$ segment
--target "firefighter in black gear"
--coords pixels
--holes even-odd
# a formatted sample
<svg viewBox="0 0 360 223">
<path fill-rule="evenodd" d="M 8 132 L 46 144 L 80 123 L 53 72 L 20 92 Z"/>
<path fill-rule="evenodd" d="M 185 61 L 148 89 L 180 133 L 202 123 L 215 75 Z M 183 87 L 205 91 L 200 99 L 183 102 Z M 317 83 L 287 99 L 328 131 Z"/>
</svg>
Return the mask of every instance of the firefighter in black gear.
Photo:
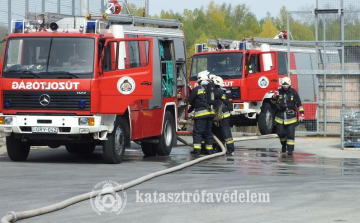
<svg viewBox="0 0 360 223">
<path fill-rule="evenodd" d="M 215 135 L 224 142 L 225 142 L 227 150 L 226 155 L 232 155 L 235 149 L 234 147 L 234 143 L 231 132 L 229 123 L 231 114 L 230 114 L 233 109 L 233 106 L 231 96 L 231 91 L 221 87 L 225 86 L 223 80 L 220 76 L 213 77 L 213 81 L 216 86 L 215 96 L 216 98 L 216 113 L 213 128 Z"/>
<path fill-rule="evenodd" d="M 205 72 L 200 72 L 198 75 L 198 80 L 199 86 L 193 89 L 189 97 L 189 102 L 191 106 L 189 113 L 193 109 L 195 109 L 194 117 L 193 138 L 194 150 L 190 153 L 196 155 L 200 155 L 201 151 L 201 147 L 202 139 L 204 139 L 206 148 L 208 154 L 213 154 L 213 143 L 214 139 L 211 131 L 211 127 L 215 113 L 212 107 L 209 103 L 208 99 L 209 91 L 208 92 L 210 81 L 209 83 L 208 72 Z"/>
<path fill-rule="evenodd" d="M 281 80 L 281 87 L 277 93 L 276 91 L 272 97 L 271 101 L 276 107 L 275 119 L 277 131 L 280 141 L 282 145 L 282 152 L 284 153 L 288 150 L 288 155 L 292 155 L 294 150 L 295 140 L 295 128 L 297 125 L 298 120 L 297 113 L 300 112 L 299 119 L 300 122 L 304 120 L 304 110 L 302 106 L 301 100 L 298 94 L 295 89 L 291 88 L 291 82 L 290 78 L 286 77 Z"/>
</svg>

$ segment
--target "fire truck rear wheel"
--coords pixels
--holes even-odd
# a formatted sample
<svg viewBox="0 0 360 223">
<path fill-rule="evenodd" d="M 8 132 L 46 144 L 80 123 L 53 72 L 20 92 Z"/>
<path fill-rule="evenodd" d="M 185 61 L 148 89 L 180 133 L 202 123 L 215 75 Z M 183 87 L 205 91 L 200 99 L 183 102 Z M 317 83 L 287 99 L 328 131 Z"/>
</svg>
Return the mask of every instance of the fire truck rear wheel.
<svg viewBox="0 0 360 223">
<path fill-rule="evenodd" d="M 261 134 L 264 135 L 270 134 L 273 132 L 274 124 L 274 111 L 270 104 L 268 103 L 264 103 L 262 106 L 262 108 L 258 118 L 258 127 Z"/>
<path fill-rule="evenodd" d="M 90 154 L 94 152 L 96 146 L 95 144 L 87 143 L 85 144 L 68 144 L 65 146 L 67 151 L 70 153 L 79 154 Z"/>
<path fill-rule="evenodd" d="M 28 143 L 22 142 L 21 139 L 16 139 L 14 136 L 14 134 L 10 135 L 12 136 L 6 137 L 6 141 L 7 151 L 9 158 L 13 161 L 25 161 L 27 158 L 29 154 L 30 150 L 30 144 Z"/>
<path fill-rule="evenodd" d="M 159 156 L 166 156 L 170 155 L 174 142 L 174 138 L 176 133 L 175 129 L 175 125 L 174 118 L 171 112 L 167 111 L 166 110 L 163 126 L 163 132 L 159 139 L 159 144 L 157 144 L 156 154 Z"/>
<path fill-rule="evenodd" d="M 127 120 L 121 116 L 117 117 L 114 125 L 114 129 L 112 133 L 107 135 L 108 140 L 104 141 L 103 144 L 103 157 L 106 163 L 113 164 L 117 164 L 121 163 L 125 152 L 126 142 L 126 132 L 129 132 L 129 126 Z"/>
</svg>

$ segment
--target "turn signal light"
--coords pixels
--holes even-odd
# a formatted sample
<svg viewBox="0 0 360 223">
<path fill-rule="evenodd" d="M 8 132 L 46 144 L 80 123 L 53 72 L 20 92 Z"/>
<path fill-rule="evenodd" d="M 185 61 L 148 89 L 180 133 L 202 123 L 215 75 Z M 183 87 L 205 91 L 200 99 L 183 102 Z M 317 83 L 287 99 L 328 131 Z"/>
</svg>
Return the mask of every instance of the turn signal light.
<svg viewBox="0 0 360 223">
<path fill-rule="evenodd" d="M 4 123 L 4 117 L 0 117 L 0 125 L 3 125 Z"/>
<path fill-rule="evenodd" d="M 89 121 L 89 126 L 94 126 L 95 125 L 95 121 L 94 118 L 90 118 Z"/>
</svg>

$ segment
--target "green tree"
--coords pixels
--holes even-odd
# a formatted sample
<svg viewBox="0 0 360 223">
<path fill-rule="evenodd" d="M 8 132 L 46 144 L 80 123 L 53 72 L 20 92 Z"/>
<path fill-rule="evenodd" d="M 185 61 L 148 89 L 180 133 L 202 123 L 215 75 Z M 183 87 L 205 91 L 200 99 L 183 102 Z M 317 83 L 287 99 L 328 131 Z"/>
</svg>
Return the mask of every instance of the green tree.
<svg viewBox="0 0 360 223">
<path fill-rule="evenodd" d="M 260 34 L 257 36 L 261 37 L 268 38 L 273 38 L 278 34 L 278 30 L 273 23 L 269 17 L 268 20 L 262 25 Z"/>
</svg>

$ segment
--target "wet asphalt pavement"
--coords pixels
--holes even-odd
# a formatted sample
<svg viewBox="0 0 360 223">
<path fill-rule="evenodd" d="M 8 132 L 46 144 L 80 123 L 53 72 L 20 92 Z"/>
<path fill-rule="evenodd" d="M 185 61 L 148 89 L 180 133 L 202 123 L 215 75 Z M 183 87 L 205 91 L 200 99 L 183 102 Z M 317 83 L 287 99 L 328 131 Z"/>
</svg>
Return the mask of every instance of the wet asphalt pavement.
<svg viewBox="0 0 360 223">
<path fill-rule="evenodd" d="M 277 139 L 262 140 L 236 143 L 236 151 L 233 157 L 221 157 L 204 162 L 177 172 L 156 178 L 127 190 L 127 205 L 119 215 L 113 213 L 99 215 L 94 212 L 89 201 L 82 202 L 57 212 L 25 220 L 20 222 L 183 222 L 360 222 L 360 158 L 326 158 L 326 156 L 316 155 L 303 149 L 301 143 L 310 148 L 307 142 L 301 142 L 292 157 L 278 152 L 279 145 Z M 139 146 L 133 143 L 132 148 L 127 151 L 123 163 L 119 165 L 111 165 L 103 164 L 100 147 L 91 155 L 83 156 L 68 154 L 64 148 L 54 149 L 36 149 L 31 151 L 27 162 L 17 163 L 9 161 L 6 154 L 0 154 L 0 216 L 10 211 L 23 211 L 49 205 L 92 190 L 96 184 L 104 180 L 113 180 L 122 184 L 153 172 L 178 165 L 194 158 L 189 154 L 190 148 L 182 146 L 175 148 L 170 157 L 144 157 Z M 236 191 L 240 193 L 269 193 L 270 203 L 228 203 L 223 201 L 211 203 L 136 203 L 136 191 L 143 193 L 196 193 L 204 190 L 210 193 L 226 193 Z M 320 141 L 313 147 L 320 147 L 325 144 Z"/>
</svg>

